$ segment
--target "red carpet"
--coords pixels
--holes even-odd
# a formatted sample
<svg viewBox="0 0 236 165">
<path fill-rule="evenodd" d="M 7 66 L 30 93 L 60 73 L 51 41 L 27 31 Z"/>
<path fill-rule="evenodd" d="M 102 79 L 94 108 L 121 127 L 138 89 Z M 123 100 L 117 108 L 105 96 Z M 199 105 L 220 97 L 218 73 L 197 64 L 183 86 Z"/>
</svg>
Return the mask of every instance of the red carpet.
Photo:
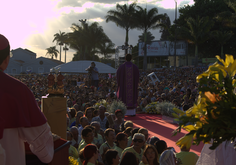
<svg viewBox="0 0 236 165">
<path fill-rule="evenodd" d="M 134 120 L 161 120 L 162 119 L 162 115 L 158 115 L 146 114 L 137 114 L 135 117 L 125 116 L 125 120 L 129 120 L 133 121 Z"/>
<path fill-rule="evenodd" d="M 134 127 L 138 127 L 142 128 L 143 127 L 149 130 L 150 137 L 155 136 L 159 138 L 160 140 L 164 140 L 167 143 L 168 147 L 174 147 L 176 151 L 176 152 L 180 152 L 180 148 L 177 146 L 176 146 L 175 142 L 184 135 L 187 131 L 182 130 L 180 134 L 179 132 L 176 136 L 172 136 L 172 132 L 177 128 L 177 125 L 171 124 L 163 120 L 161 115 L 142 114 L 138 114 L 134 117 L 129 117 L 125 116 L 125 120 L 129 120 L 133 121 L 134 125 Z M 202 151 L 203 144 L 201 144 L 198 146 L 192 145 L 191 149 L 190 151 L 194 152 L 198 155 L 200 155 L 201 149 Z"/>
</svg>

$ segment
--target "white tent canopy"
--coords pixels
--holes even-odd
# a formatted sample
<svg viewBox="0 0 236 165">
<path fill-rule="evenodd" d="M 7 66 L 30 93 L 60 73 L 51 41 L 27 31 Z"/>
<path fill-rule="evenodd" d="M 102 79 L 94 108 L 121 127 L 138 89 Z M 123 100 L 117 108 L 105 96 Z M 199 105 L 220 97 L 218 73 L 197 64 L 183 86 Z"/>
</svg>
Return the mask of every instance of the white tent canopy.
<svg viewBox="0 0 236 165">
<path fill-rule="evenodd" d="M 109 73 L 113 74 L 116 73 L 116 69 L 106 64 L 100 62 L 94 61 L 85 61 L 81 60 L 83 61 L 74 61 L 67 63 L 59 65 L 53 68 L 57 69 L 55 70 L 59 69 L 60 72 L 65 73 L 88 73 L 88 71 L 84 71 L 91 65 L 91 62 L 93 62 L 95 63 L 99 73 Z M 50 70 L 52 72 L 54 72 L 52 67 Z"/>
</svg>

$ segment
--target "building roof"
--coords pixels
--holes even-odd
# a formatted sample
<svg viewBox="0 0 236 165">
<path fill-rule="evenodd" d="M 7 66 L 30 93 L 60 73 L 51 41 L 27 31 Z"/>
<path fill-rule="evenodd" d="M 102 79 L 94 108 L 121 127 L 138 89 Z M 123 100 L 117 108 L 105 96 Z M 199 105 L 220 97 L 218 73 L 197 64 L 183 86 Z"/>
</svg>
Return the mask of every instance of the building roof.
<svg viewBox="0 0 236 165">
<path fill-rule="evenodd" d="M 13 60 L 16 61 L 20 63 L 26 63 L 24 61 L 20 60 Z"/>
<path fill-rule="evenodd" d="M 59 65 L 55 67 L 54 68 L 56 69 L 60 68 L 60 72 L 67 73 L 87 73 L 89 72 L 84 70 L 89 67 L 91 64 L 91 62 L 93 62 L 95 63 L 99 73 L 116 73 L 116 69 L 106 64 L 100 62 L 94 61 L 88 61 L 83 60 L 79 61 L 74 61 L 67 63 Z M 53 68 L 52 69 L 51 67 L 50 71 L 53 72 Z"/>
<path fill-rule="evenodd" d="M 44 57 L 40 57 L 36 59 L 42 59 L 43 58 L 54 62 L 60 65 L 63 64 L 64 64 L 64 62 L 54 59 Z"/>
</svg>

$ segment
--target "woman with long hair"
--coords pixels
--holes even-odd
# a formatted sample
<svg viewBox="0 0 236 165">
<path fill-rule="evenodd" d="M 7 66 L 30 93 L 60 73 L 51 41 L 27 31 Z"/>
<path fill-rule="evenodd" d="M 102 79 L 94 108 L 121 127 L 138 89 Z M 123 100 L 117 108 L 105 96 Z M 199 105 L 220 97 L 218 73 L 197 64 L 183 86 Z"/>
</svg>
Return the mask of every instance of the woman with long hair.
<svg viewBox="0 0 236 165">
<path fill-rule="evenodd" d="M 158 153 L 158 156 L 159 158 L 163 151 L 165 151 L 167 149 L 167 145 L 165 141 L 164 140 L 160 140 L 155 143 L 154 144 L 155 147 Z"/>
<path fill-rule="evenodd" d="M 85 146 L 83 154 L 84 158 L 83 165 L 95 165 L 99 155 L 98 152 L 97 146 L 93 144 L 89 144 Z"/>
<path fill-rule="evenodd" d="M 158 160 L 158 154 L 156 149 L 153 145 L 149 144 L 147 145 L 145 146 L 147 147 L 145 147 L 143 156 L 142 160 L 139 165 L 146 165 L 144 164 L 153 165 L 159 165 Z"/>
<path fill-rule="evenodd" d="M 120 158 L 122 152 L 127 146 L 128 142 L 128 138 L 127 134 L 126 134 L 122 132 L 121 132 L 117 134 L 116 137 L 116 147 L 114 148 L 117 152 L 118 150 L 118 154 Z"/>
<path fill-rule="evenodd" d="M 123 156 L 121 160 L 120 165 L 138 165 L 138 161 L 135 155 L 131 152 L 125 152 L 123 155 Z"/>
</svg>

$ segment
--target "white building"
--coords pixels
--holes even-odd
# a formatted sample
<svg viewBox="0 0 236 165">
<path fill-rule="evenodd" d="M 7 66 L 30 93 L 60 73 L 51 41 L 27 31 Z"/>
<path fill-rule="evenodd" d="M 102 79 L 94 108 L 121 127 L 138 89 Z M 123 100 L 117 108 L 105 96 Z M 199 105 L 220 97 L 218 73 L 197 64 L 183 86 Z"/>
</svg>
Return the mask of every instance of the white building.
<svg viewBox="0 0 236 165">
<path fill-rule="evenodd" d="M 117 69 L 114 68 L 106 64 L 100 62 L 94 61 L 80 60 L 82 61 L 72 61 L 65 64 L 59 65 L 55 67 L 54 68 L 60 70 L 60 72 L 65 73 L 75 74 L 78 73 L 87 73 L 89 72 L 84 69 L 87 69 L 91 64 L 91 62 L 94 62 L 99 73 L 104 73 L 102 74 L 108 73 L 115 74 L 117 70 Z M 51 67 L 51 72 L 53 72 L 53 68 L 52 69 Z"/>
<path fill-rule="evenodd" d="M 59 65 L 63 64 L 63 62 L 56 60 L 43 57 L 36 58 L 36 53 L 33 52 L 27 49 L 18 48 L 16 49 L 11 51 L 13 55 L 13 56 L 10 60 L 9 64 L 7 68 L 4 72 L 12 75 L 30 72 L 33 73 L 49 73 L 51 68 Z"/>
</svg>

